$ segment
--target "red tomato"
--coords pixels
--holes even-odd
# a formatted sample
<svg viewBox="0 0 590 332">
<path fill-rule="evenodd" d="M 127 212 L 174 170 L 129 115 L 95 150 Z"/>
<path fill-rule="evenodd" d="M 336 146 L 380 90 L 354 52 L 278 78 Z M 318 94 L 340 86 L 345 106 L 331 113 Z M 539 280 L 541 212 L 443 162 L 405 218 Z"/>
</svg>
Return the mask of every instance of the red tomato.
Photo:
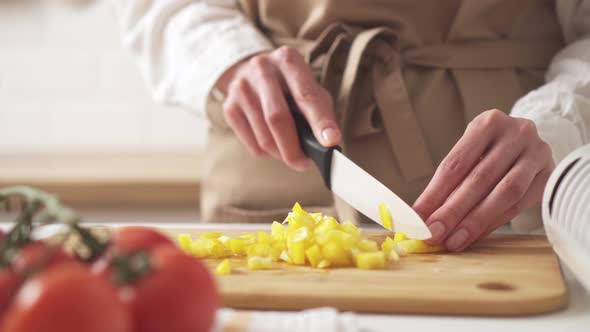
<svg viewBox="0 0 590 332">
<path fill-rule="evenodd" d="M 88 270 L 75 263 L 67 263 L 54 266 L 42 272 L 25 283 L 18 292 L 10 309 L 6 312 L 5 319 L 0 329 L 4 332 L 102 332 L 106 331 L 115 332 L 132 332 L 132 321 L 129 313 L 124 304 L 119 301 L 115 291 L 109 283 L 97 276 L 92 275 Z"/>
<path fill-rule="evenodd" d="M 172 246 L 164 245 L 151 250 L 150 253 L 152 270 L 133 284 L 121 288 L 120 294 L 123 301 L 128 303 L 133 316 L 137 332 L 159 332 L 163 331 L 176 332 L 203 332 L 210 331 L 213 325 L 219 302 L 215 283 L 207 268 L 196 258 L 189 256 Z"/>
<path fill-rule="evenodd" d="M 126 227 L 120 229 L 113 235 L 112 244 L 110 248 L 111 252 L 129 252 L 141 249 L 149 249 L 161 245 L 174 245 L 173 241 L 163 234 L 153 229 L 139 226 L 132 226 Z"/>
<path fill-rule="evenodd" d="M 53 248 L 43 242 L 35 241 L 22 248 L 12 263 L 13 269 L 18 273 L 25 273 L 36 265 L 42 264 L 44 269 L 45 268 L 59 264 L 76 262 L 75 259 L 69 256 L 60 248 Z"/>
<path fill-rule="evenodd" d="M 15 294 L 20 284 L 21 280 L 17 274 L 13 270 L 6 268 L 0 271 L 0 324 L 4 313 L 6 309 L 7 310 L 10 305 Z"/>
</svg>

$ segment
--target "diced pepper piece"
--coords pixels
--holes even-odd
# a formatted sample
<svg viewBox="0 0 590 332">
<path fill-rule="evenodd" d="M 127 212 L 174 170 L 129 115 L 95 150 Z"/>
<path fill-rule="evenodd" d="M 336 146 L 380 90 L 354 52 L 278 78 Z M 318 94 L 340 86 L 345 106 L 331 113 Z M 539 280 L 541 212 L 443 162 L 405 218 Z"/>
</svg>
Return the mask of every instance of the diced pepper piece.
<svg viewBox="0 0 590 332">
<path fill-rule="evenodd" d="M 318 213 L 312 213 L 310 214 L 313 219 L 315 220 L 316 224 L 320 222 L 323 218 L 323 214 L 320 212 L 316 212 Z"/>
<path fill-rule="evenodd" d="M 291 213 L 287 216 L 287 220 L 286 220 L 289 224 L 289 229 L 297 229 L 301 227 L 306 227 L 312 229 L 315 225 L 315 221 L 312 216 L 308 214 L 305 210 L 303 210 L 299 204 L 300 203 L 296 203 L 293 208 Z"/>
<path fill-rule="evenodd" d="M 247 265 L 248 265 L 248 269 L 253 270 L 257 270 L 268 269 L 272 268 L 272 258 L 268 257 L 253 256 L 248 258 Z"/>
<path fill-rule="evenodd" d="M 204 239 L 200 238 L 195 240 L 190 243 L 189 252 L 193 255 L 200 258 L 203 258 L 211 256 L 211 247 L 212 247 L 209 242 L 211 240 L 207 239 Z"/>
<path fill-rule="evenodd" d="M 227 242 L 231 239 L 229 236 L 223 235 L 216 239 L 220 242 L 225 246 L 226 246 L 227 249 L 229 249 L 228 244 L 227 246 Z"/>
<path fill-rule="evenodd" d="M 307 259 L 313 267 L 317 267 L 320 262 L 322 259 L 321 251 L 318 245 L 313 245 L 313 246 L 309 248 L 305 251 Z"/>
<path fill-rule="evenodd" d="M 391 231 L 393 230 L 393 222 L 391 214 L 386 204 L 382 203 L 380 203 L 378 207 L 381 220 L 385 228 Z"/>
<path fill-rule="evenodd" d="M 328 242 L 322 246 L 322 256 L 331 263 L 332 266 L 348 266 L 352 265 L 352 256 L 350 250 L 346 250 L 336 242 Z"/>
<path fill-rule="evenodd" d="M 408 239 L 405 233 L 400 232 L 396 232 L 393 239 L 394 243 L 398 243 L 400 242 Z"/>
<path fill-rule="evenodd" d="M 340 229 L 345 232 L 355 237 L 360 237 L 361 233 L 360 229 L 359 229 L 353 224 L 349 221 L 347 221 L 340 225 Z"/>
<path fill-rule="evenodd" d="M 288 247 L 288 253 L 291 258 L 293 262 L 293 264 L 300 265 L 304 265 L 305 263 L 305 243 L 303 242 L 291 242 L 289 246 Z"/>
<path fill-rule="evenodd" d="M 246 252 L 248 257 L 256 256 L 265 257 L 270 257 L 271 246 L 269 244 L 263 243 L 257 243 L 247 247 Z"/>
<path fill-rule="evenodd" d="M 377 269 L 385 267 L 385 256 L 383 252 L 379 251 L 375 252 L 369 252 L 359 253 L 356 257 L 356 266 L 361 269 Z"/>
<path fill-rule="evenodd" d="M 298 242 L 303 242 L 309 238 L 310 234 L 310 233 L 307 227 L 301 227 L 289 233 L 288 239 L 289 241 Z"/>
<path fill-rule="evenodd" d="M 259 244 L 260 243 L 270 244 L 271 240 L 271 237 L 269 233 L 262 231 L 260 231 L 256 234 L 258 234 L 257 240 Z"/>
<path fill-rule="evenodd" d="M 396 246 L 404 252 L 409 254 L 412 253 L 425 253 L 445 251 L 445 247 L 441 246 L 431 246 L 422 241 L 423 240 L 410 239 L 401 241 Z"/>
<path fill-rule="evenodd" d="M 388 252 L 394 249 L 395 245 L 395 243 L 391 237 L 387 236 L 381 245 L 381 247 L 384 252 Z"/>
<path fill-rule="evenodd" d="M 192 240 L 191 236 L 188 234 L 178 234 L 177 236 L 177 240 L 180 248 L 184 251 L 190 253 L 190 247 Z"/>
<path fill-rule="evenodd" d="M 317 266 L 319 268 L 326 268 L 330 267 L 331 264 L 330 261 L 324 259 L 320 261 Z"/>
<path fill-rule="evenodd" d="M 384 252 L 385 255 L 387 260 L 396 262 L 400 260 L 400 257 L 398 253 L 395 249 L 392 249 L 387 252 Z"/>
<path fill-rule="evenodd" d="M 314 230 L 314 234 L 319 234 L 324 233 L 331 230 L 335 230 L 339 228 L 339 224 L 335 218 L 326 216 L 317 224 Z"/>
<path fill-rule="evenodd" d="M 279 258 L 284 261 L 290 264 L 294 263 L 293 262 L 287 251 L 285 251 L 285 250 L 281 252 Z"/>
<path fill-rule="evenodd" d="M 271 235 L 273 239 L 281 241 L 282 240 L 286 239 L 286 227 L 281 224 L 275 221 L 274 221 L 271 226 Z"/>
<path fill-rule="evenodd" d="M 362 251 L 365 252 L 375 252 L 379 250 L 378 247 L 377 243 L 375 241 L 367 239 L 363 239 L 358 242 L 357 247 L 358 248 Z"/>
<path fill-rule="evenodd" d="M 234 255 L 245 255 L 246 253 L 246 247 L 245 240 L 241 238 L 230 238 L 227 243 L 227 245 L 231 251 Z"/>
<path fill-rule="evenodd" d="M 228 259 L 224 259 L 221 263 L 218 264 L 215 270 L 215 273 L 218 275 L 227 275 L 231 274 L 231 267 L 230 263 Z"/>
</svg>

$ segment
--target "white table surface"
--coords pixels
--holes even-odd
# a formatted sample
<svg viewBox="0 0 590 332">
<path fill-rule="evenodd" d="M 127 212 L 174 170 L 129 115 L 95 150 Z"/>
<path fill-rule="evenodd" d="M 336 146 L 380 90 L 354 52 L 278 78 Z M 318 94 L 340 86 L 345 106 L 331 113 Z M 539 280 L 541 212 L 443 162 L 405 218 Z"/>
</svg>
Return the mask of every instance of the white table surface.
<svg viewBox="0 0 590 332">
<path fill-rule="evenodd" d="M 459 332 L 463 331 L 474 332 L 500 331 L 571 332 L 583 331 L 590 332 L 590 295 L 565 267 L 564 272 L 570 295 L 569 305 L 566 309 L 554 313 L 536 316 L 511 318 L 503 317 L 434 316 L 430 315 L 394 315 L 372 314 L 357 314 L 362 331 L 393 331 L 400 330 L 404 332 L 421 331 L 446 332 Z M 259 229 L 270 225 L 216 224 L 200 224 L 194 222 L 194 211 L 169 211 L 163 212 L 153 211 L 147 214 L 143 211 L 120 210 L 118 211 L 83 211 L 82 214 L 90 224 L 107 224 L 117 226 L 129 224 L 140 224 L 148 226 L 194 228 L 212 228 L 225 230 L 251 228 Z M 5 215 L 0 217 L 0 228 L 6 228 L 10 219 Z M 116 220 L 117 223 L 106 222 Z"/>
</svg>

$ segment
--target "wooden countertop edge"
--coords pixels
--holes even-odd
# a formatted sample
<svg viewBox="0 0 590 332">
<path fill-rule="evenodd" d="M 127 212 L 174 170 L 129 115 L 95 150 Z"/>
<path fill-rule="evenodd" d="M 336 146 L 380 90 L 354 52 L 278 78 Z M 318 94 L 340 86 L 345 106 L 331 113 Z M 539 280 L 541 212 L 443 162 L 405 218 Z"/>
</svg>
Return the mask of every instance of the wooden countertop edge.
<svg viewBox="0 0 590 332">
<path fill-rule="evenodd" d="M 103 154 L 18 155 L 0 156 L 0 187 L 18 185 L 27 185 L 37 187 L 57 195 L 65 202 L 75 207 L 144 207 L 167 208 L 186 207 L 193 208 L 199 204 L 202 154 L 160 153 L 101 153 Z"/>
</svg>

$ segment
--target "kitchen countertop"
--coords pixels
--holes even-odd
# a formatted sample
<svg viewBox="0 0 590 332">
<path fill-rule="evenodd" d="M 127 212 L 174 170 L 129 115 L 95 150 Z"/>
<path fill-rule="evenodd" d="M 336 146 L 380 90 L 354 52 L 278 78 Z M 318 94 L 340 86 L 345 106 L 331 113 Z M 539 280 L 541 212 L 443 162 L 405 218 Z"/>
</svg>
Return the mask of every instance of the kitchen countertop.
<svg viewBox="0 0 590 332">
<path fill-rule="evenodd" d="M 356 315 L 362 331 L 389 331 L 400 329 L 406 331 L 431 331 L 476 332 L 499 331 L 505 330 L 522 332 L 526 331 L 546 332 L 565 331 L 569 332 L 582 331 L 588 331 L 590 324 L 590 295 L 566 268 L 564 272 L 570 295 L 570 302 L 567 308 L 558 312 L 536 316 L 522 317 L 478 317 L 456 316 L 406 315 L 360 314 Z M 116 226 L 141 223 L 147 226 L 183 228 L 214 228 L 224 230 L 232 230 L 249 228 L 258 229 L 269 225 L 217 224 L 204 224 L 188 222 L 194 214 L 171 213 L 156 215 L 148 214 L 137 211 L 129 211 L 125 214 L 105 211 L 101 214 L 95 211 L 91 213 L 82 213 L 90 223 L 104 225 L 106 220 L 116 220 L 120 222 L 107 224 Z M 0 218 L 0 227 L 7 227 L 7 218 Z M 117 216 L 116 219 L 110 216 Z"/>
<path fill-rule="evenodd" d="M 200 183 L 203 156 L 201 152 L 195 151 L 194 153 L 180 152 L 153 152 L 137 153 L 121 152 L 70 153 L 0 154 L 0 187 L 16 185 L 27 185 L 34 186 L 55 194 L 74 208 L 127 208 L 131 207 L 182 208 L 197 208 L 199 203 Z"/>
</svg>

